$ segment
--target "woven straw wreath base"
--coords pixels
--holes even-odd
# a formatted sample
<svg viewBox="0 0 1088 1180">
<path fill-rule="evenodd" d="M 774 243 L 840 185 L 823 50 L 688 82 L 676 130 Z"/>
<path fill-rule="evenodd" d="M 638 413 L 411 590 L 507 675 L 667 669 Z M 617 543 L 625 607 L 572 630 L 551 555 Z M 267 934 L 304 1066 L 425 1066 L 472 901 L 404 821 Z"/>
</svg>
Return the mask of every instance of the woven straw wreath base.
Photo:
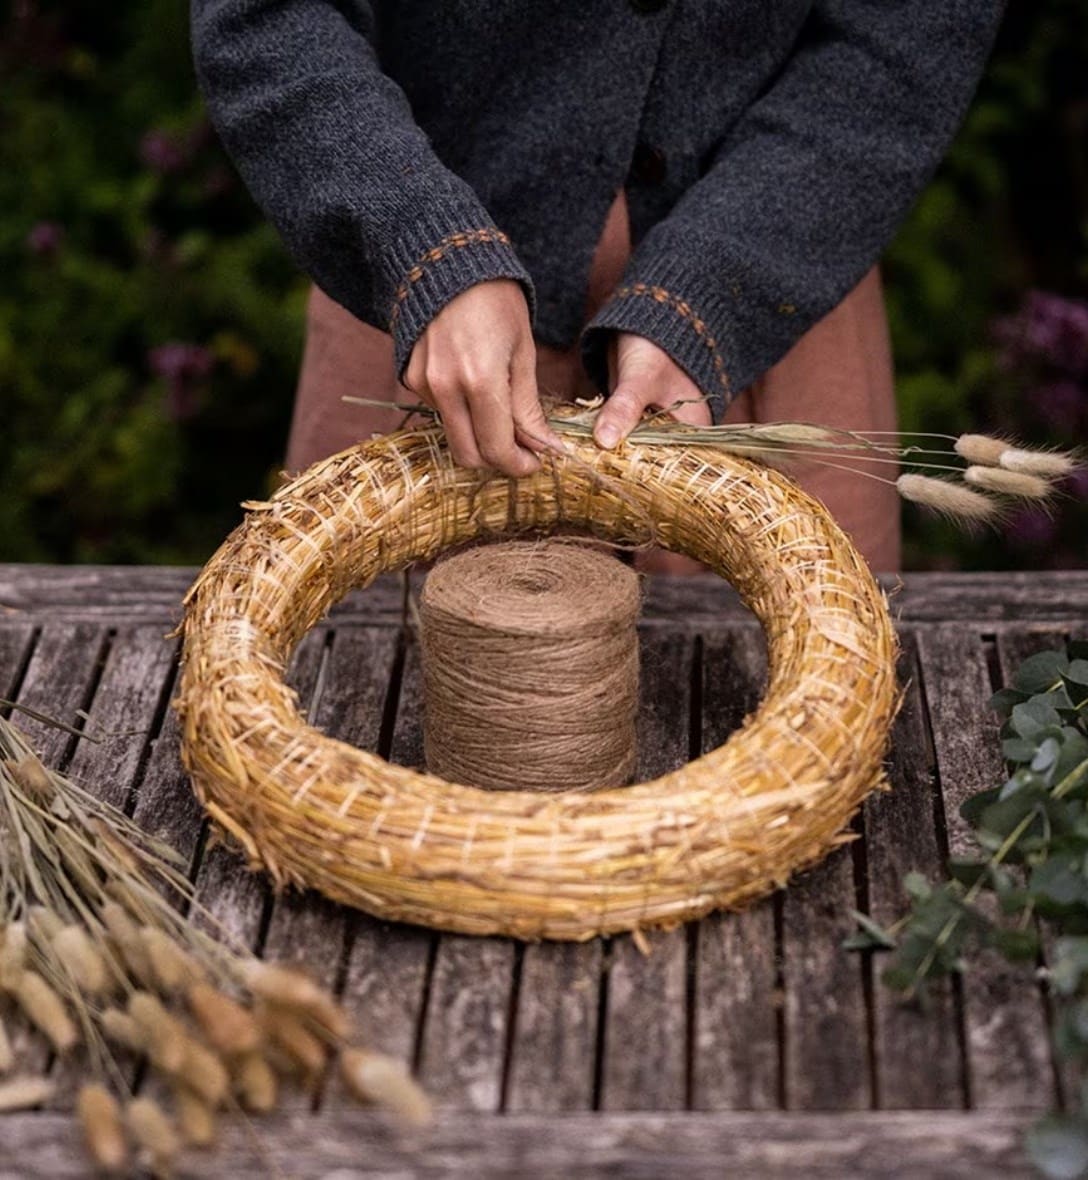
<svg viewBox="0 0 1088 1180">
<path fill-rule="evenodd" d="M 608 453 L 589 443 L 572 443 L 570 457 L 548 457 L 540 473 L 515 481 L 454 466 L 439 427 L 429 426 L 385 436 L 320 462 L 249 513 L 205 568 L 186 600 L 183 665 L 178 698 L 185 764 L 208 814 L 278 883 L 310 887 L 381 917 L 470 933 L 570 939 L 683 921 L 763 895 L 844 839 L 843 830 L 865 796 L 882 782 L 882 760 L 895 707 L 895 638 L 882 593 L 859 555 L 823 508 L 776 470 L 706 447 L 630 445 Z M 732 583 L 762 623 L 769 643 L 769 685 L 760 707 L 724 745 L 655 781 L 586 793 L 484 791 L 396 766 L 307 726 L 282 675 L 295 645 L 349 589 L 465 542 L 519 534 L 578 530 L 623 542 L 644 542 L 651 531 L 657 543 L 699 559 Z"/>
</svg>

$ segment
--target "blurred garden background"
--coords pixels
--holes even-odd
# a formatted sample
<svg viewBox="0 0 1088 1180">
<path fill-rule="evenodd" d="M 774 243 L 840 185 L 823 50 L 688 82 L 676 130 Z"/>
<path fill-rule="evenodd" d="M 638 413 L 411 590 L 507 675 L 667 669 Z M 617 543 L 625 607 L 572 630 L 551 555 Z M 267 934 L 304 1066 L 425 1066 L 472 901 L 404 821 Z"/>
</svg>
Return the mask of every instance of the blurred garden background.
<svg viewBox="0 0 1088 1180">
<path fill-rule="evenodd" d="M 13 1 L 0 23 L 0 561 L 202 562 L 239 518 L 238 501 L 268 492 L 279 469 L 300 352 L 306 286 L 239 183 L 203 114 L 191 71 L 185 0 Z M 1079 444 L 1088 433 L 1088 5 L 1082 0 L 1012 0 L 995 55 L 957 144 L 888 253 L 885 264 L 903 429 L 954 432 L 969 428 L 1010 432 L 1033 444 Z M 908 568 L 1062 568 L 1088 565 L 1088 473 L 1070 478 L 1057 512 L 1017 511 L 1003 534 L 971 538 L 907 509 Z"/>
</svg>

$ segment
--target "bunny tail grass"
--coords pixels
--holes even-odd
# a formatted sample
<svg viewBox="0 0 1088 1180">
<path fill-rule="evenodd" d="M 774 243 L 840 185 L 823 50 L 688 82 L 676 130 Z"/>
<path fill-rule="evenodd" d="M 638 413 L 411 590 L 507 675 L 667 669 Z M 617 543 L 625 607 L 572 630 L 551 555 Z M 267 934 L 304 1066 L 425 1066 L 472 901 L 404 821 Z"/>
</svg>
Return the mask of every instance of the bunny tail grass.
<svg viewBox="0 0 1088 1180">
<path fill-rule="evenodd" d="M 904 499 L 932 509 L 956 520 L 969 523 L 992 523 L 999 519 L 1001 514 L 998 502 L 986 495 L 958 483 L 943 479 L 911 473 L 907 473 L 897 478 L 896 487 Z"/>
</svg>

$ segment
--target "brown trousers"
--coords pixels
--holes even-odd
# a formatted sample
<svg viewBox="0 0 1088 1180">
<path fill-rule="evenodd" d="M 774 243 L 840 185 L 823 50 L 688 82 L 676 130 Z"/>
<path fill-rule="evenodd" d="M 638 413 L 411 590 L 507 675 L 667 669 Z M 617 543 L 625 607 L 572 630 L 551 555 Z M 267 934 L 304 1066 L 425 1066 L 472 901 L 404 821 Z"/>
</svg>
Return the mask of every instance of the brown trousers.
<svg viewBox="0 0 1088 1180">
<path fill-rule="evenodd" d="M 780 362 L 732 402 L 725 417 L 728 422 L 798 420 L 861 431 L 893 431 L 896 425 L 892 362 L 880 277 L 875 267 L 834 310 L 810 329 Z M 352 406 L 340 400 L 346 394 L 388 401 L 414 400 L 395 379 L 390 336 L 362 323 L 314 286 L 309 300 L 306 343 L 287 451 L 286 467 L 293 472 L 372 435 L 394 429 L 402 417 L 397 411 Z M 797 467 L 794 478 L 828 507 L 875 570 L 887 573 L 900 568 L 899 500 L 893 487 L 860 474 L 806 464 Z M 593 260 L 587 294 L 586 319 L 590 318 L 620 280 L 630 252 L 626 202 L 620 192 L 608 216 Z M 569 399 L 595 395 L 574 349 L 565 352 L 541 346 L 538 350 L 538 379 L 540 390 Z M 684 564 L 664 562 L 655 568 L 681 570 Z M 895 477 L 892 468 L 875 473 Z"/>
</svg>

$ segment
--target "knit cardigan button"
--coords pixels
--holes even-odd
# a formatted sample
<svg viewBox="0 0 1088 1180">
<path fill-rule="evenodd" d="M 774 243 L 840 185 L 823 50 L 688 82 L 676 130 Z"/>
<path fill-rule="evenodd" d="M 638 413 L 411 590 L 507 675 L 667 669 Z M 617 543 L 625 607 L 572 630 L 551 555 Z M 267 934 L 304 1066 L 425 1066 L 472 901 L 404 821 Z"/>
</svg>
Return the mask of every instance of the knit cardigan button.
<svg viewBox="0 0 1088 1180">
<path fill-rule="evenodd" d="M 630 171 L 630 179 L 648 185 L 659 185 L 663 183 L 667 175 L 666 159 L 664 153 L 659 149 L 641 142 L 636 146 L 633 156 Z"/>
</svg>

